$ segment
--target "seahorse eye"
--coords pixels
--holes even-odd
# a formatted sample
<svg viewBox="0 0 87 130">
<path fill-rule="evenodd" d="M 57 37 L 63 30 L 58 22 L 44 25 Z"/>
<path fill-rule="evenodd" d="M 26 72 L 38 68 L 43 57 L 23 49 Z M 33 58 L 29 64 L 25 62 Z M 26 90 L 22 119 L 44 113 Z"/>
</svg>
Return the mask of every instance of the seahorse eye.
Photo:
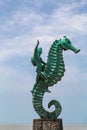
<svg viewBox="0 0 87 130">
<path fill-rule="evenodd" d="M 66 38 L 65 40 L 66 40 L 68 44 L 71 44 L 70 40 Z"/>
</svg>

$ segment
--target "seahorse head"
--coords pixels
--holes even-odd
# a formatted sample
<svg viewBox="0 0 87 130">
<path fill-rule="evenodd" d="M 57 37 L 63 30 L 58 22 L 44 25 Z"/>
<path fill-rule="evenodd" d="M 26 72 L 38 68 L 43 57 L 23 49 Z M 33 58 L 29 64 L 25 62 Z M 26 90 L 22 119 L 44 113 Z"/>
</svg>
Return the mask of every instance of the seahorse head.
<svg viewBox="0 0 87 130">
<path fill-rule="evenodd" d="M 77 53 L 81 50 L 79 49 L 78 49 L 72 45 L 72 44 L 70 40 L 70 38 L 69 40 L 66 36 L 62 36 L 64 37 L 60 39 L 60 43 L 61 45 L 64 50 L 68 50 L 69 49 L 76 53 Z"/>
</svg>

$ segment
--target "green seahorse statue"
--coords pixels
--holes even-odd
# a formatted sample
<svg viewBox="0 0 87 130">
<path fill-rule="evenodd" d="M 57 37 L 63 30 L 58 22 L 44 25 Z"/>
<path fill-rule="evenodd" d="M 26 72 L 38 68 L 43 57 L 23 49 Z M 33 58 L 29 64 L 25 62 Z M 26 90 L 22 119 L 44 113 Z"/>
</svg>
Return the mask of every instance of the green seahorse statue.
<svg viewBox="0 0 87 130">
<path fill-rule="evenodd" d="M 53 105 L 55 106 L 55 110 L 51 112 L 49 112 L 46 110 L 44 108 L 42 102 L 43 104 L 43 97 L 45 92 L 50 92 L 48 88 L 49 87 L 53 86 L 55 84 L 59 81 L 60 81 L 63 76 L 64 76 L 65 68 L 62 52 L 69 49 L 76 53 L 77 53 L 81 50 L 76 48 L 71 44 L 71 42 L 66 36 L 62 36 L 64 37 L 58 40 L 55 40 L 51 46 L 48 54 L 47 63 L 44 62 L 41 57 L 42 52 L 42 48 L 38 47 L 39 45 L 39 41 L 38 41 L 34 51 L 34 55 L 31 57 L 31 61 L 34 66 L 36 66 L 37 77 L 36 78 L 36 83 L 35 83 L 32 91 L 33 100 L 32 98 L 33 106 L 35 110 L 41 118 L 50 118 L 55 119 L 60 115 L 62 108 L 59 102 L 55 100 L 50 101 L 48 105 L 48 109 L 49 108 Z"/>
</svg>

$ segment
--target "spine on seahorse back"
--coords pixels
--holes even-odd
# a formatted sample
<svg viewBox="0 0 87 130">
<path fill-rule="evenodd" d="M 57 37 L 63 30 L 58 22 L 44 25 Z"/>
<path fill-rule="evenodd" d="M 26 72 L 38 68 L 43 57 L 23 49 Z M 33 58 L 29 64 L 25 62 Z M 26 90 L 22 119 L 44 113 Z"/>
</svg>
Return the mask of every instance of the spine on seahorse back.
<svg viewBox="0 0 87 130">
<path fill-rule="evenodd" d="M 55 110 L 53 112 L 49 112 L 44 109 L 42 102 L 44 94 L 44 93 L 48 91 L 48 87 L 53 85 L 59 81 L 60 81 L 62 77 L 64 74 L 65 69 L 64 68 L 64 63 L 62 55 L 62 47 L 60 46 L 58 41 L 56 40 L 52 45 L 49 52 L 48 57 L 47 64 L 45 68 L 44 73 L 46 74 L 47 78 L 48 79 L 44 81 L 46 82 L 44 82 L 40 80 L 39 81 L 37 85 L 36 83 L 36 87 L 33 93 L 33 106 L 35 110 L 39 115 L 42 118 L 57 118 L 60 114 L 62 109 L 60 103 L 58 101 L 54 100 L 50 101 L 48 105 L 48 109 L 49 108 L 53 105 L 55 106 Z"/>
</svg>

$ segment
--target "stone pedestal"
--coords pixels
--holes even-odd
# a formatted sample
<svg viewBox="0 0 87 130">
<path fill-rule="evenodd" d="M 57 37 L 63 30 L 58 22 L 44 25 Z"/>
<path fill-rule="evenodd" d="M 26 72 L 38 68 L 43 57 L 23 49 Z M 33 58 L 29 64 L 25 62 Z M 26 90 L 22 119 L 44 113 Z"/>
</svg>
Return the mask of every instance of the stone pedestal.
<svg viewBox="0 0 87 130">
<path fill-rule="evenodd" d="M 62 119 L 34 119 L 33 122 L 33 130 L 63 130 Z"/>
</svg>

